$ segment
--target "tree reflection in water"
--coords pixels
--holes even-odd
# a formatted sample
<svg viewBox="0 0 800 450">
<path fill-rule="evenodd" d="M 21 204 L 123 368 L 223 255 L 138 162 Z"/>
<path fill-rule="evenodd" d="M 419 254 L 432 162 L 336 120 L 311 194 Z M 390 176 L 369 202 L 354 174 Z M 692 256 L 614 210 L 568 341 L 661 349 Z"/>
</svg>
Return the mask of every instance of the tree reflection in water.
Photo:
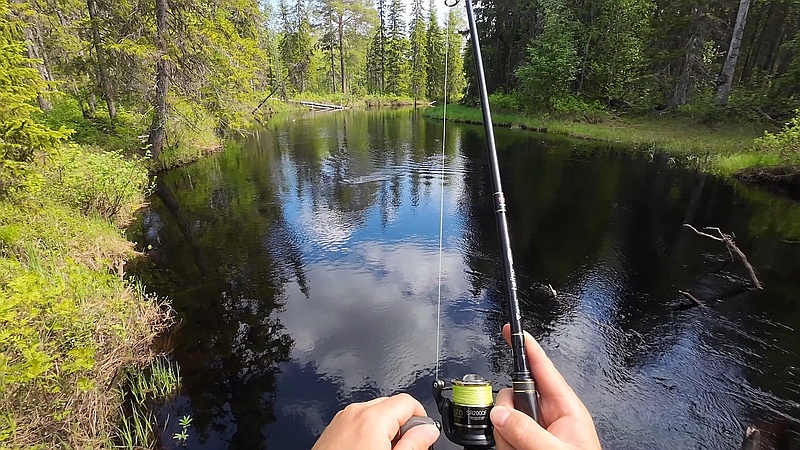
<svg viewBox="0 0 800 450">
<path fill-rule="evenodd" d="M 308 448 L 341 405 L 403 390 L 412 393 L 434 412 L 429 386 L 434 377 L 442 125 L 403 110 L 277 117 L 264 128 L 218 155 L 161 177 L 137 240 L 154 248 L 148 267 L 139 270 L 148 286 L 172 298 L 182 324 L 175 333 L 175 358 L 183 368 L 184 392 L 169 414 L 195 417 L 188 448 Z M 498 129 L 498 141 L 525 326 L 537 336 L 596 417 L 602 441 L 610 448 L 736 448 L 746 423 L 800 418 L 796 400 L 800 387 L 794 367 L 800 366 L 796 277 L 800 264 L 791 248 L 800 232 L 785 222 L 800 215 L 800 207 L 672 165 L 665 157 L 618 151 L 606 145 Z M 504 320 L 499 254 L 481 128 L 448 125 L 446 151 L 442 377 L 451 378 L 470 372 L 485 374 L 501 384 L 509 381 L 509 353 L 498 332 Z M 714 243 L 696 239 L 679 226 L 686 221 L 737 231 L 737 241 L 761 273 L 767 289 L 714 302 L 714 295 L 741 287 L 742 275 Z M 680 310 L 678 289 L 689 289 L 709 299 L 709 308 Z M 545 285 L 552 284 L 562 295 L 551 299 Z"/>
</svg>

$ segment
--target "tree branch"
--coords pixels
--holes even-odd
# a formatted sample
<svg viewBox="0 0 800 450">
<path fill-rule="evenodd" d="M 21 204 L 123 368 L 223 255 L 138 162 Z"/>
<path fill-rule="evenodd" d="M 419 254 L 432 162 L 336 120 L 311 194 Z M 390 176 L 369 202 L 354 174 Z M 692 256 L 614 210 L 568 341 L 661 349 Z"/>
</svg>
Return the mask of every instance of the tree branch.
<svg viewBox="0 0 800 450">
<path fill-rule="evenodd" d="M 689 224 L 683 224 L 683 226 L 687 227 L 694 231 L 697 234 L 724 243 L 729 253 L 732 252 L 736 254 L 748 272 L 753 285 L 758 289 L 763 289 L 763 286 L 756 274 L 755 270 L 748 260 L 746 256 L 736 245 L 732 235 L 725 234 L 717 227 L 705 227 L 704 230 L 715 231 L 720 235 L 719 237 L 699 231 L 696 228 Z"/>
</svg>

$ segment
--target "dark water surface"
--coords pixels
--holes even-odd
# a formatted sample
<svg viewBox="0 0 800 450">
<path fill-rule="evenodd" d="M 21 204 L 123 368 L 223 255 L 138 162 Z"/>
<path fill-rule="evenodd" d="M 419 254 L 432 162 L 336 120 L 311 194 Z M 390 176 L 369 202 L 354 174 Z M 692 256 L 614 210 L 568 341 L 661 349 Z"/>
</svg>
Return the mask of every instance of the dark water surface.
<svg viewBox="0 0 800 450">
<path fill-rule="evenodd" d="M 436 363 L 437 283 L 442 125 L 414 115 L 412 111 L 330 113 L 279 118 L 219 155 L 162 176 L 136 239 L 153 248 L 151 261 L 137 273 L 151 290 L 171 298 L 182 324 L 171 338 L 183 378 L 183 391 L 171 409 L 166 436 L 178 431 L 177 417 L 188 414 L 194 417 L 187 448 L 307 449 L 342 405 L 400 391 L 411 392 L 437 418 L 430 391 Z M 607 449 L 738 448 L 744 427 L 752 423 L 796 427 L 800 416 L 800 276 L 800 207 L 788 201 L 677 167 L 658 154 L 618 152 L 606 145 L 500 129 L 497 136 L 520 286 L 525 327 L 536 336 L 594 415 L 602 442 Z M 510 357 L 498 333 L 504 320 L 499 259 L 482 128 L 448 124 L 445 162 L 442 333 L 442 377 L 451 379 L 472 371 L 493 379 L 497 386 L 509 383 Z M 762 277 L 766 290 L 747 292 L 748 278 L 738 262 L 730 263 L 722 244 L 695 236 L 680 225 L 685 222 L 731 231 Z M 685 309 L 680 290 L 689 290 L 709 307 Z M 550 299 L 542 287 L 550 283 L 562 296 Z M 442 439 L 436 449 L 453 448 Z"/>
</svg>

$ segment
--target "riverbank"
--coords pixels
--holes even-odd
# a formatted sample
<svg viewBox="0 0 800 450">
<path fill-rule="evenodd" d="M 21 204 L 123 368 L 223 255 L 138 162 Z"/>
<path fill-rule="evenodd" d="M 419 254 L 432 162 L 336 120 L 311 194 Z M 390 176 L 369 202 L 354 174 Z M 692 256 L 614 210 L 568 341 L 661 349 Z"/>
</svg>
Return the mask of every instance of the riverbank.
<svg viewBox="0 0 800 450">
<path fill-rule="evenodd" d="M 747 173 L 755 168 L 769 172 L 779 167 L 781 171 L 792 170 L 792 165 L 800 165 L 800 160 L 789 159 L 780 153 L 757 148 L 756 139 L 763 135 L 767 127 L 757 124 L 726 124 L 704 125 L 684 117 L 636 117 L 610 118 L 593 123 L 548 117 L 534 117 L 493 112 L 492 116 L 495 126 L 560 134 L 581 138 L 628 144 L 634 148 L 649 151 L 662 151 L 687 164 L 707 172 L 728 176 Z M 454 104 L 447 107 L 447 118 L 452 121 L 475 124 L 484 124 L 480 109 Z M 423 115 L 427 117 L 442 120 L 443 107 L 428 108 Z"/>
<path fill-rule="evenodd" d="M 29 185 L 0 201 L 0 327 L 0 448 L 109 448 L 124 444 L 135 428 L 125 422 L 122 407 L 132 374 L 141 374 L 157 356 L 150 348 L 154 338 L 171 323 L 171 311 L 164 302 L 145 294 L 142 287 L 124 278 L 124 263 L 135 255 L 133 244 L 124 238 L 123 229 L 144 203 L 150 184 L 146 160 L 72 144 L 65 144 L 41 156 L 29 168 Z"/>
</svg>

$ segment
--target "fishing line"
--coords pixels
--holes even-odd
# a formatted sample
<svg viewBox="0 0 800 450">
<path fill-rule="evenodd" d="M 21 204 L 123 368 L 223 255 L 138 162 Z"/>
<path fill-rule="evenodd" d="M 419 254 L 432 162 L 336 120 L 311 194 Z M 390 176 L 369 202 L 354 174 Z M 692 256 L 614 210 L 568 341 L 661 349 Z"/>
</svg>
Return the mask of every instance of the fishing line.
<svg viewBox="0 0 800 450">
<path fill-rule="evenodd" d="M 435 380 L 439 380 L 440 359 L 441 319 L 442 279 L 443 232 L 444 204 L 445 176 L 446 123 L 447 113 L 448 87 L 449 34 L 450 24 L 450 17 L 448 16 L 446 32 L 445 60 L 444 75 L 444 90 L 442 130 L 441 177 L 440 215 L 439 232 L 438 267 L 438 290 L 437 313 L 436 362 Z"/>
</svg>

